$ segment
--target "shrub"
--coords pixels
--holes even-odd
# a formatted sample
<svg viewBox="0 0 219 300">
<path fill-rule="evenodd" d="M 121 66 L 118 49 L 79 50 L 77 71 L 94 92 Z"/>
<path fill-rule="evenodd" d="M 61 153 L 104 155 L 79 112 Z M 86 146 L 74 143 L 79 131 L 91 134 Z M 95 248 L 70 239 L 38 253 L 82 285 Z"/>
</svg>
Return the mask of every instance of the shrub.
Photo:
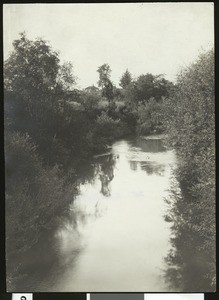
<svg viewBox="0 0 219 300">
<path fill-rule="evenodd" d="M 6 221 L 6 234 L 7 238 L 6 242 L 7 250 L 7 254 L 9 255 L 15 252 L 24 251 L 32 246 L 38 239 L 42 229 L 52 225 L 58 212 L 66 207 L 66 205 L 71 202 L 76 191 L 73 185 L 69 186 L 65 184 L 65 178 L 59 176 L 59 171 L 57 166 L 50 168 L 44 168 L 40 159 L 36 152 L 36 147 L 32 142 L 28 135 L 23 135 L 19 133 L 8 133 L 5 140 L 6 162 Z"/>
<path fill-rule="evenodd" d="M 199 241 L 195 248 L 199 251 L 200 257 L 205 257 L 206 270 L 208 271 L 201 275 L 211 281 L 211 291 L 215 286 L 215 220 L 215 123 L 214 82 L 214 55 L 213 50 L 202 54 L 196 62 L 179 74 L 175 92 L 172 99 L 170 99 L 165 120 L 169 135 L 169 144 L 175 147 L 179 162 L 176 176 L 179 182 L 182 193 L 182 202 L 186 207 L 187 213 L 184 213 L 183 226 L 188 228 Z M 179 253 L 179 242 L 176 238 L 171 240 Z M 173 207 L 175 211 L 179 205 L 178 200 Z"/>
<path fill-rule="evenodd" d="M 144 135 L 152 133 L 159 133 L 163 132 L 164 128 L 163 121 L 163 104 L 158 102 L 153 98 L 152 97 L 149 101 L 143 104 L 139 105 L 137 112 L 138 117 L 137 120 L 137 133 L 141 135 Z"/>
</svg>

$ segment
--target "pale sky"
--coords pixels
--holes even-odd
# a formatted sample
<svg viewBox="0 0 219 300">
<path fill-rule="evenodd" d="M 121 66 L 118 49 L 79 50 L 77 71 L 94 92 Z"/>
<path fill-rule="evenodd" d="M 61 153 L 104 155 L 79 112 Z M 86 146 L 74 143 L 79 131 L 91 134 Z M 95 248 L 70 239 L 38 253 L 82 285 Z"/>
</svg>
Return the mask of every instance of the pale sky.
<svg viewBox="0 0 219 300">
<path fill-rule="evenodd" d="M 204 295 L 203 293 L 197 294 L 170 294 L 166 293 L 168 294 L 144 294 L 144 300 L 204 300 Z"/>
<path fill-rule="evenodd" d="M 25 31 L 29 39 L 40 37 L 50 42 L 54 50 L 59 50 L 61 61 L 72 61 L 74 68 L 74 73 L 78 78 L 78 86 L 83 88 L 92 84 L 97 85 L 98 75 L 96 71 L 99 66 L 105 63 L 109 64 L 112 70 L 111 80 L 117 85 L 121 76 L 127 68 L 134 77 L 147 73 L 158 74 L 166 74 L 166 79 L 173 80 L 179 70 L 194 61 L 202 50 L 207 50 L 214 46 L 214 8 L 213 3 L 205 2 L 206 3 L 185 3 L 129 3 L 109 4 L 105 3 L 97 4 L 4 4 L 3 16 L 4 36 L 4 60 L 12 50 L 12 41 L 18 37 L 20 32 Z"/>
</svg>

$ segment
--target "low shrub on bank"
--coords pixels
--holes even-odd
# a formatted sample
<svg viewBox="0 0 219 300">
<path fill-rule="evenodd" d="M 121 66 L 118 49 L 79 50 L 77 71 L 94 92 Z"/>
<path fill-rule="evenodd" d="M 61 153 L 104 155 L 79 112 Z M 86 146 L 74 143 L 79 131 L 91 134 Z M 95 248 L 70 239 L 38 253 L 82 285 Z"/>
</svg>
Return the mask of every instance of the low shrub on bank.
<svg viewBox="0 0 219 300">
<path fill-rule="evenodd" d="M 6 162 L 5 168 L 6 172 L 6 237 L 7 253 L 8 255 L 14 252 L 24 251 L 32 246 L 37 240 L 42 229 L 53 226 L 57 212 L 65 208 L 67 204 L 71 202 L 76 192 L 74 185 L 66 185 L 64 176 L 59 176 L 59 170 L 57 166 L 51 167 L 43 167 L 42 163 L 36 151 L 36 147 L 33 143 L 28 135 L 23 135 L 19 133 L 7 133 L 5 140 Z"/>
</svg>

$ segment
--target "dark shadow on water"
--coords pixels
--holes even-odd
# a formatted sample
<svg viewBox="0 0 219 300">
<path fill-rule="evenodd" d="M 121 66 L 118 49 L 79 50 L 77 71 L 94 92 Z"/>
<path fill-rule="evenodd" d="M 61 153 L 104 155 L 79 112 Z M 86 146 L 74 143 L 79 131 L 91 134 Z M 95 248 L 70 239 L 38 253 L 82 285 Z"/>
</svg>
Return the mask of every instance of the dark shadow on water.
<svg viewBox="0 0 219 300">
<path fill-rule="evenodd" d="M 68 262 L 64 260 L 60 254 L 60 247 L 63 247 L 60 243 L 61 239 L 55 237 L 56 227 L 52 230 L 46 230 L 41 236 L 37 244 L 23 254 L 20 253 L 11 258 L 11 263 L 20 261 L 19 268 L 18 277 L 14 279 L 16 288 L 16 292 L 36 292 L 49 290 L 53 285 L 56 279 L 65 269 Z M 80 241 L 80 233 L 78 230 L 78 223 L 86 223 L 87 219 L 83 213 L 77 211 L 77 213 L 67 212 L 60 220 L 61 224 L 61 219 L 65 219 L 64 224 L 68 226 L 69 233 L 72 238 L 76 237 L 73 248 L 69 249 L 69 261 L 72 263 L 76 262 L 79 255 L 83 249 L 78 241 Z M 44 282 L 46 282 L 46 286 L 44 286 Z"/>
<path fill-rule="evenodd" d="M 56 219 L 56 225 L 49 229 L 50 230 L 45 229 L 40 238 L 35 245 L 24 253 L 18 253 L 11 257 L 10 258 L 10 268 L 8 267 L 9 271 L 13 265 L 18 266 L 17 277 L 13 278 L 13 283 L 17 292 L 34 292 L 48 290 L 54 283 L 59 274 L 61 274 L 66 267 L 66 263 L 70 262 L 73 266 L 84 247 L 81 246 L 80 228 L 86 225 L 90 218 L 98 218 L 100 214 L 97 206 L 92 216 L 74 207 L 74 208 L 70 206 L 66 211 L 59 216 L 54 216 Z M 80 164 L 80 171 L 70 167 L 65 171 L 68 172 L 68 178 L 69 182 L 77 182 L 78 190 L 80 190 L 80 184 L 92 183 L 98 178 L 101 182 L 101 188 L 100 192 L 106 197 L 110 197 L 110 183 L 114 177 L 114 169 L 117 157 L 112 154 L 101 157 Z M 69 260 L 67 262 L 63 259 L 60 251 L 62 236 L 57 238 L 54 234 L 57 234 L 57 228 L 59 228 L 61 236 L 62 234 L 62 230 L 69 235 L 69 239 L 73 239 L 68 255 Z M 46 282 L 46 286 L 44 288 L 44 282 Z M 60 223 L 63 226 L 60 228 Z"/>
</svg>

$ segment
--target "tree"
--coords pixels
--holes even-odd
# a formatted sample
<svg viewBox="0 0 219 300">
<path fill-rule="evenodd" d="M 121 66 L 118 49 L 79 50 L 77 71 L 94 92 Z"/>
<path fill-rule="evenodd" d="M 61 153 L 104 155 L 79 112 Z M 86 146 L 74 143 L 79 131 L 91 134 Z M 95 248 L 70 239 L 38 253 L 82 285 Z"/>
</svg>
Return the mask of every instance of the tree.
<svg viewBox="0 0 219 300">
<path fill-rule="evenodd" d="M 203 257 L 204 273 L 202 276 L 205 280 L 208 278 L 212 285 L 211 290 L 215 290 L 216 281 L 215 274 L 215 225 L 215 170 L 215 104 L 214 51 L 213 50 L 200 54 L 196 62 L 192 64 L 179 73 L 174 93 L 168 102 L 166 121 L 167 125 L 169 141 L 176 151 L 180 163 L 175 173 L 181 189 L 181 199 L 176 199 L 174 205 L 171 205 L 175 220 L 174 222 L 178 232 L 174 232 L 175 238 L 171 240 L 174 247 L 179 255 L 181 261 L 185 253 L 180 243 L 185 245 L 185 240 L 179 230 L 187 228 L 199 243 L 193 247 L 192 251 L 198 248 L 198 253 L 197 257 Z M 185 262 L 181 268 L 177 268 L 178 272 L 184 273 L 187 270 L 191 271 L 191 263 L 186 270 Z M 182 220 L 182 211 L 179 215 L 177 211 L 181 207 L 187 209 Z M 170 253 L 169 258 L 172 263 L 176 261 L 175 257 Z M 189 289 L 186 285 L 183 289 Z"/>
<path fill-rule="evenodd" d="M 154 98 L 157 102 L 161 102 L 164 97 L 168 97 L 173 85 L 172 83 L 164 78 L 163 75 L 156 75 L 156 76 L 149 73 L 145 74 L 143 74 L 138 77 L 137 80 L 131 82 L 126 88 L 125 93 L 125 97 L 126 99 L 131 105 L 138 106 L 139 103 L 146 103 L 152 98 Z"/>
<path fill-rule="evenodd" d="M 148 100 L 155 95 L 153 94 L 154 90 L 154 77 L 152 74 L 148 73 L 145 75 L 140 75 L 138 78 L 136 83 L 137 87 L 138 95 L 140 103 L 141 102 L 145 100 Z"/>
<path fill-rule="evenodd" d="M 131 74 L 128 70 L 127 68 L 124 74 L 123 74 L 120 80 L 119 86 L 120 85 L 123 89 L 127 88 L 128 85 L 132 82 L 132 78 Z"/>
<path fill-rule="evenodd" d="M 13 92 L 21 97 L 24 103 L 25 108 L 34 119 L 42 119 L 42 117 L 47 110 L 53 110 L 58 107 L 58 100 L 65 98 L 66 94 L 65 92 L 72 90 L 75 83 L 75 78 L 72 72 L 72 65 L 68 63 L 61 65 L 57 52 L 53 51 L 48 43 L 42 39 L 38 39 L 34 41 L 29 40 L 24 33 L 21 33 L 19 39 L 13 42 L 14 50 L 4 65 L 5 90 Z"/>
<path fill-rule="evenodd" d="M 4 64 L 5 109 L 7 123 L 11 125 L 11 130 L 21 130 L 28 133 L 41 148 L 48 149 L 51 147 L 55 137 L 63 138 L 60 130 L 62 123 L 66 121 L 66 113 L 67 109 L 66 104 L 74 87 L 75 81 L 72 70 L 72 66 L 70 63 L 60 64 L 58 53 L 51 49 L 50 45 L 45 41 L 41 39 L 37 39 L 34 41 L 29 40 L 24 33 L 20 33 L 20 38 L 13 42 L 14 50 Z M 21 128 L 20 120 L 22 120 L 23 128 Z"/>
<path fill-rule="evenodd" d="M 106 97 L 109 100 L 107 101 L 111 101 L 113 98 L 113 85 L 110 79 L 110 75 L 111 71 L 110 67 L 108 64 L 104 64 L 98 68 L 97 72 L 99 73 L 99 77 L 98 86 L 101 87 L 102 91 L 102 96 Z"/>
<path fill-rule="evenodd" d="M 156 98 L 150 98 L 147 103 L 144 103 L 140 104 L 137 110 L 138 117 L 137 120 L 137 130 L 138 134 L 143 135 L 145 135 L 153 133 L 162 133 L 164 129 L 163 122 L 164 124 L 163 107 L 163 103 L 159 103 L 154 99 Z"/>
<path fill-rule="evenodd" d="M 86 112 L 89 116 L 91 115 L 95 116 L 96 114 L 97 109 L 98 111 L 99 104 L 101 100 L 101 96 L 98 90 L 93 89 L 85 89 L 81 95 L 80 102 L 84 108 Z"/>
<path fill-rule="evenodd" d="M 111 70 L 109 65 L 108 64 L 104 64 L 100 66 L 97 70 L 98 74 L 99 72 L 99 77 L 98 86 L 102 88 L 104 87 L 108 80 L 110 80 L 110 76 Z"/>
</svg>

